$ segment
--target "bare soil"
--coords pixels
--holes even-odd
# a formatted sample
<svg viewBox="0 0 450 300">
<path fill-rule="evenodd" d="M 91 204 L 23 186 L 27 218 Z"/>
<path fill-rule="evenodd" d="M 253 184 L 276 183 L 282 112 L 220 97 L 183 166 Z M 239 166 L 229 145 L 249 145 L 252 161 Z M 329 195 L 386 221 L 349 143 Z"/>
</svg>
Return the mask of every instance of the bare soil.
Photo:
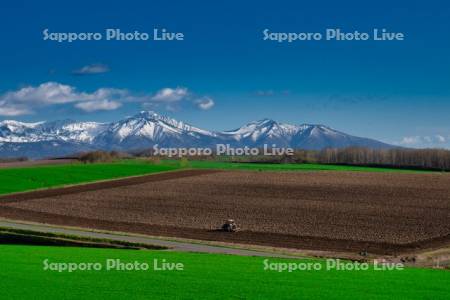
<svg viewBox="0 0 450 300">
<path fill-rule="evenodd" d="M 75 159 L 44 159 L 42 160 L 18 161 L 8 162 L 0 162 L 0 169 L 5 168 L 6 168 L 27 167 L 45 165 L 52 165 L 67 164 L 79 161 Z"/>
<path fill-rule="evenodd" d="M 0 197 L 0 216 L 9 218 L 65 225 L 158 235 L 305 249 L 340 251 L 366 251 L 382 254 L 392 254 L 436 247 L 450 243 L 450 174 L 431 173 L 427 174 L 341 172 L 264 172 L 230 171 L 222 172 L 192 171 L 198 173 L 183 177 L 182 172 L 173 172 L 151 176 L 152 180 L 144 180 L 139 177 L 128 179 L 123 186 L 116 181 L 91 184 L 63 189 L 27 193 Z M 235 219 L 240 228 L 238 233 L 227 233 L 216 231 L 229 218 Z"/>
</svg>

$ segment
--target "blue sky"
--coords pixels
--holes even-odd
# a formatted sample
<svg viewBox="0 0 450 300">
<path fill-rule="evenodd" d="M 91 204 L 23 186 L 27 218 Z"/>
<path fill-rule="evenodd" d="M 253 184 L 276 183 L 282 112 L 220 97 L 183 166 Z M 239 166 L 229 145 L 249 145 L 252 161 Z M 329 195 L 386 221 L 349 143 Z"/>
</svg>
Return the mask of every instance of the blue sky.
<svg viewBox="0 0 450 300">
<path fill-rule="evenodd" d="M 419 147 L 450 147 L 450 2 L 442 1 L 380 1 L 365 4 L 360 1 L 260 1 L 255 3 L 234 1 L 213 1 L 130 1 L 118 3 L 95 1 L 79 1 L 68 3 L 44 1 L 16 1 L 2 4 L 0 62 L 0 119 L 32 121 L 68 118 L 79 120 L 110 121 L 134 114 L 143 109 L 152 109 L 203 128 L 218 130 L 234 128 L 253 120 L 268 117 L 286 123 L 321 123 L 351 134 L 374 138 L 387 142 Z M 51 32 L 104 32 L 104 28 L 118 28 L 125 32 L 131 31 L 152 32 L 154 28 L 165 28 L 170 31 L 184 33 L 186 40 L 177 42 L 133 41 L 90 41 L 67 43 L 44 41 L 42 32 L 46 27 Z M 405 41 L 306 41 L 290 43 L 264 42 L 262 31 L 267 28 L 274 32 L 322 32 L 327 28 L 340 28 L 346 32 L 371 32 L 376 27 L 406 34 Z"/>
</svg>

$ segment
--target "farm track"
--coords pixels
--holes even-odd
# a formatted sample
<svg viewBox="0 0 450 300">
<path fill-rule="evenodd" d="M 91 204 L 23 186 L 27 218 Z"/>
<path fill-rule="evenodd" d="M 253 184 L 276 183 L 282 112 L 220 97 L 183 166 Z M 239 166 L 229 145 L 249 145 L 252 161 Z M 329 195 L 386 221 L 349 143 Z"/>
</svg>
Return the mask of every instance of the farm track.
<svg viewBox="0 0 450 300">
<path fill-rule="evenodd" d="M 450 243 L 450 176 L 446 174 L 417 174 L 342 172 L 247 172 L 185 171 L 150 175 L 151 181 L 124 181 L 122 185 L 117 182 L 101 182 L 82 186 L 51 190 L 0 197 L 0 217 L 43 223 L 163 236 L 302 249 L 358 252 L 363 250 L 378 254 L 397 254 L 439 247 Z M 234 218 L 241 226 L 241 231 L 231 234 L 215 230 L 228 218 Z"/>
<path fill-rule="evenodd" d="M 46 224 L 78 227 L 82 228 L 122 232 L 127 232 L 146 235 L 189 239 L 264 246 L 298 249 L 309 250 L 345 252 L 357 253 L 363 250 L 373 254 L 382 255 L 398 255 L 404 253 L 416 252 L 428 249 L 438 248 L 444 245 L 450 244 L 450 235 L 446 236 L 422 241 L 400 245 L 384 243 L 332 239 L 319 237 L 314 237 L 274 234 L 260 232 L 242 231 L 231 234 L 218 231 L 144 224 L 142 223 L 132 223 L 100 220 L 78 217 L 65 216 L 54 214 L 35 212 L 32 211 L 0 206 L 0 216 L 7 219 L 16 220 L 22 220 Z"/>
</svg>

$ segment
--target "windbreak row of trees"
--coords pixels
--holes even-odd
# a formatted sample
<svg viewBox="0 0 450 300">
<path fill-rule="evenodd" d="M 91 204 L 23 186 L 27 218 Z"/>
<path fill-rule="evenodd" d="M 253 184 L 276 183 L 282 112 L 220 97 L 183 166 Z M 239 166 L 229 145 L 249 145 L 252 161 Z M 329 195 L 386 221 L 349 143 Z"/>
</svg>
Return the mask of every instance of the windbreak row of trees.
<svg viewBox="0 0 450 300">
<path fill-rule="evenodd" d="M 442 149 L 412 149 L 404 148 L 378 149 L 355 147 L 349 147 L 347 148 L 330 148 L 322 150 L 295 150 L 294 155 L 290 156 L 285 155 L 281 156 L 265 156 L 261 155 L 251 156 L 219 156 L 215 154 L 208 156 L 192 156 L 187 158 L 195 160 L 204 160 L 238 162 L 280 163 L 310 163 L 333 164 L 388 167 L 437 170 L 450 171 L 450 150 Z M 139 156 L 153 156 L 148 153 L 144 153 Z"/>
<path fill-rule="evenodd" d="M 288 155 L 278 156 L 265 156 L 261 155 L 251 156 L 217 156 L 215 153 L 210 156 L 202 156 L 186 157 L 190 159 L 237 162 L 284 163 L 308 163 L 337 164 L 402 168 L 409 168 L 450 171 L 450 150 L 442 149 L 407 149 L 403 148 L 381 149 L 376 149 L 353 147 L 347 148 L 332 148 L 321 150 L 296 150 L 293 156 Z M 126 153 L 114 151 L 109 152 L 105 151 L 95 151 L 79 154 L 78 159 L 82 162 L 86 163 L 105 162 L 109 162 L 124 158 L 141 157 L 151 157 L 156 160 L 167 158 L 155 156 L 148 152 L 136 153 Z M 0 159 L 0 163 L 19 161 L 24 161 L 28 158 L 5 159 Z"/>
<path fill-rule="evenodd" d="M 7 158 L 0 158 L 0 163 L 4 163 L 21 162 L 26 161 L 29 159 L 26 157 L 14 157 L 10 158 L 6 157 Z"/>
<path fill-rule="evenodd" d="M 345 148 L 341 149 L 327 149 L 309 154 L 308 151 L 301 151 L 306 161 L 310 162 L 314 160 L 319 163 L 334 164 L 367 165 L 387 166 L 403 168 L 416 168 L 442 170 L 450 170 L 450 151 L 443 149 L 405 149 L 401 148 L 387 149 L 350 148 Z"/>
<path fill-rule="evenodd" d="M 294 155 L 290 156 L 285 155 L 283 156 L 244 156 L 222 157 L 224 156 L 196 157 L 192 159 L 211 160 L 224 160 L 234 162 L 249 162 L 272 163 L 310 163 L 333 164 L 386 167 L 401 168 L 438 170 L 450 171 L 450 150 L 442 149 L 409 149 L 405 148 L 377 149 L 353 147 L 347 148 L 332 148 L 321 150 L 295 150 Z"/>
</svg>

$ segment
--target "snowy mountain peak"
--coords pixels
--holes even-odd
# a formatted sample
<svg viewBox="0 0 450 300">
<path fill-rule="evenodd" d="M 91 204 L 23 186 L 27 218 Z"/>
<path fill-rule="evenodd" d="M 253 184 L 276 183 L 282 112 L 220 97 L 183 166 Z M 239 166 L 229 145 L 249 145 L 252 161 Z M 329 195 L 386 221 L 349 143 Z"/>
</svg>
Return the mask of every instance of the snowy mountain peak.
<svg viewBox="0 0 450 300">
<path fill-rule="evenodd" d="M 98 140 L 102 140 L 103 144 L 114 142 L 122 142 L 130 139 L 134 140 L 139 137 L 153 142 L 160 142 L 169 139 L 178 138 L 182 136 L 188 135 L 196 137 L 199 135 L 214 136 L 214 133 L 200 129 L 180 121 L 164 116 L 158 114 L 152 111 L 141 111 L 140 113 L 117 122 L 111 124 L 107 130 L 99 135 Z"/>
<path fill-rule="evenodd" d="M 221 134 L 230 136 L 234 136 L 234 140 L 242 140 L 248 138 L 255 142 L 260 139 L 269 138 L 280 138 L 292 135 L 299 131 L 299 126 L 294 125 L 279 123 L 271 119 L 266 118 L 258 121 L 251 122 L 237 129 L 230 131 L 226 131 Z"/>
<path fill-rule="evenodd" d="M 260 147 L 265 144 L 275 144 L 279 147 L 287 147 L 307 149 L 322 149 L 328 147 L 341 147 L 356 146 L 380 148 L 387 148 L 392 146 L 368 139 L 355 137 L 335 130 L 324 125 L 313 125 L 309 124 L 295 125 L 280 123 L 268 118 L 249 123 L 235 130 L 219 132 L 208 131 L 157 113 L 153 111 L 142 111 L 135 115 L 113 123 L 79 122 L 71 120 L 66 120 L 46 122 L 26 123 L 10 120 L 0 121 L 0 156 L 19 156 L 42 157 L 56 155 L 67 155 L 79 151 L 96 149 L 113 150 L 125 150 L 149 148 L 158 143 L 162 147 L 213 147 L 217 144 L 230 144 L 236 147 L 248 146 L 253 147 Z"/>
<path fill-rule="evenodd" d="M 45 122 L 41 122 L 29 123 L 21 122 L 13 120 L 5 120 L 0 122 L 0 128 L 8 128 L 12 130 L 19 128 L 33 128 Z"/>
<path fill-rule="evenodd" d="M 4 121 L 0 121 L 0 126 L 5 126 L 9 125 L 14 126 L 27 126 L 31 127 L 36 124 L 39 124 L 40 122 L 35 123 L 31 123 L 21 122 L 13 120 L 2 120 Z"/>
</svg>

